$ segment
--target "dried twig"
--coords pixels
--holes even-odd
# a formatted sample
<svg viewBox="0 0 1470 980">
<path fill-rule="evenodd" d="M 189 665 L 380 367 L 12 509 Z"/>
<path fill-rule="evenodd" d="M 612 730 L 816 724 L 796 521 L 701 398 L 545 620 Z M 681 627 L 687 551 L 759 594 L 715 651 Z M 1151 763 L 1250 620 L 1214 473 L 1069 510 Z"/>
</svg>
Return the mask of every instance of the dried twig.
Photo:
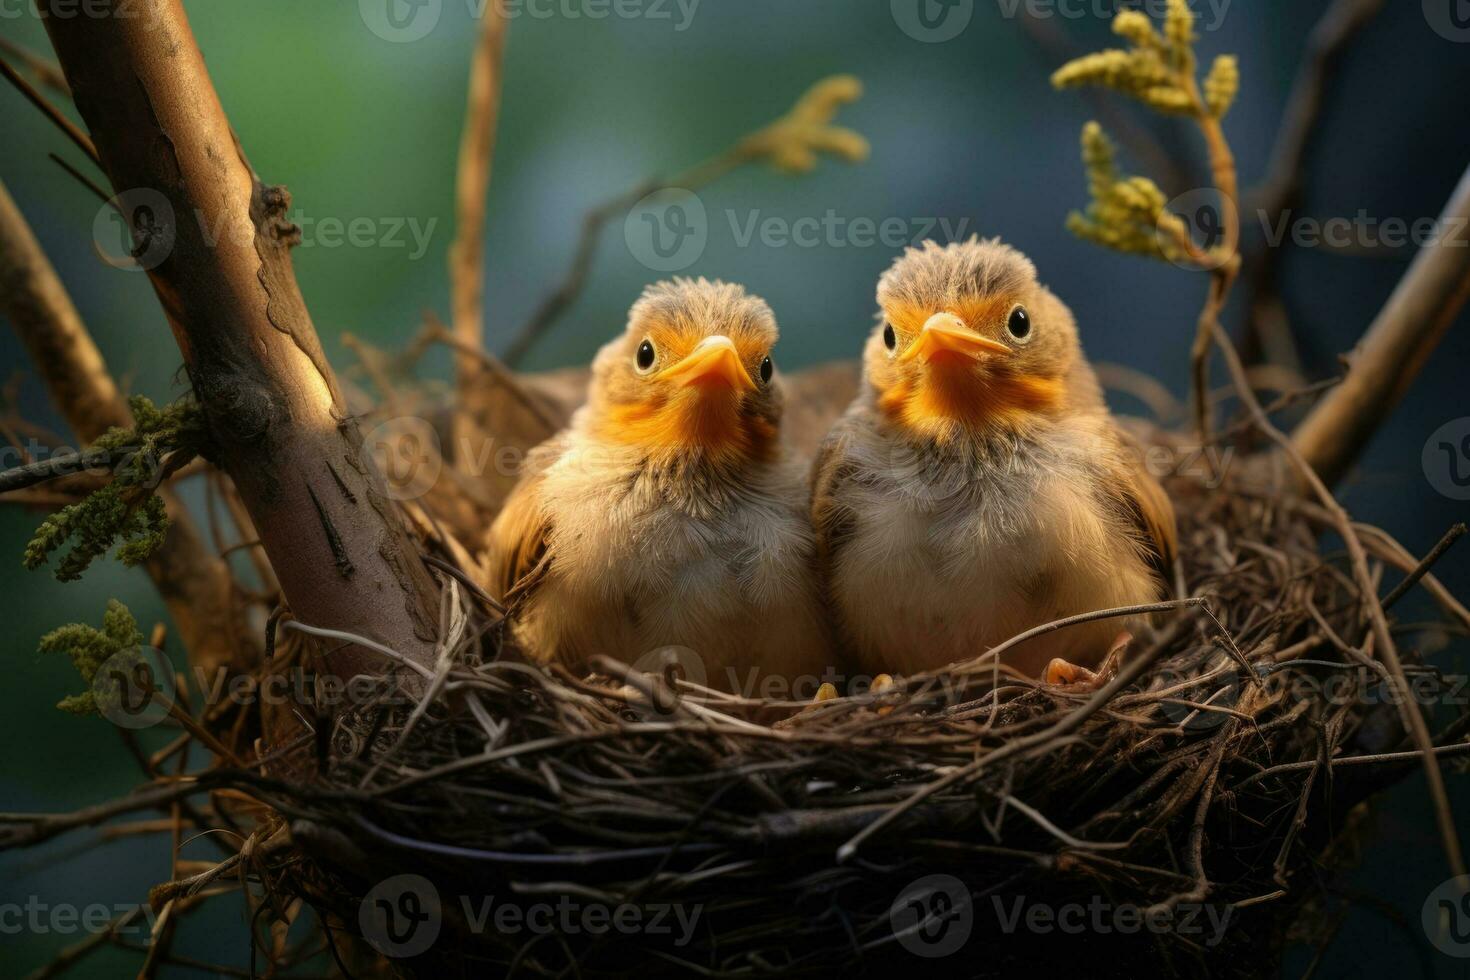
<svg viewBox="0 0 1470 980">
<path fill-rule="evenodd" d="M 494 156 L 498 118 L 502 95 L 502 76 L 507 23 L 502 2 L 486 6 L 471 64 L 465 119 L 459 153 L 456 186 L 456 232 L 449 254 L 453 335 L 466 348 L 479 351 L 484 345 L 484 312 L 483 308 L 485 220 L 488 188 Z M 466 353 L 456 354 L 456 377 L 459 390 L 463 391 L 478 377 L 479 365 Z"/>
</svg>

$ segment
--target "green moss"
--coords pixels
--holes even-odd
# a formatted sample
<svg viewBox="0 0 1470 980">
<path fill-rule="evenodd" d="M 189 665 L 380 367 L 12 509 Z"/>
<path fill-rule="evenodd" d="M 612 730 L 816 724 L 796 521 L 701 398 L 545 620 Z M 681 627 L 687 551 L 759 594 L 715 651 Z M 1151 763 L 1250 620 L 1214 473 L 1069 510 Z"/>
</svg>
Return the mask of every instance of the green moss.
<svg viewBox="0 0 1470 980">
<path fill-rule="evenodd" d="M 129 428 L 113 428 L 97 439 L 91 448 L 111 451 L 117 457 L 111 482 L 76 503 L 67 505 L 43 522 L 25 549 L 23 563 L 28 570 L 38 568 L 64 547 L 68 548 L 55 564 L 54 573 L 59 581 L 73 581 L 117 543 L 117 559 L 130 566 L 141 563 L 160 546 L 170 525 L 162 499 L 155 492 L 166 475 L 202 453 L 207 444 L 202 413 L 192 400 L 183 400 L 160 409 L 144 396 L 129 399 L 136 424 Z"/>
</svg>

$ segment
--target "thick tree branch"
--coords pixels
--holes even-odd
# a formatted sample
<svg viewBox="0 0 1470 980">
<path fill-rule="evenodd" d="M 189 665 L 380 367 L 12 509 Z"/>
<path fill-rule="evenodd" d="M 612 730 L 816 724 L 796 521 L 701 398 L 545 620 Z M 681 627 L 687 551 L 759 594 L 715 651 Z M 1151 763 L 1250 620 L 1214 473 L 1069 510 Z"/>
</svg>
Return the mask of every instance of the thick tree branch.
<svg viewBox="0 0 1470 980">
<path fill-rule="evenodd" d="M 254 523 L 293 613 L 306 622 L 369 637 L 414 660 L 429 661 L 436 638 L 434 586 L 344 405 L 295 280 L 289 252 L 300 231 L 286 219 L 291 199 L 283 188 L 262 183 L 251 169 L 226 118 L 179 0 L 128 4 L 128 17 L 114 4 L 103 5 L 116 16 L 77 16 L 42 3 L 42 18 L 114 190 L 150 197 L 154 213 L 144 223 L 138 208 L 129 208 L 141 250 L 157 261 L 148 272 L 173 330 L 220 455 Z M 352 645 L 332 656 L 329 668 L 343 675 L 381 666 L 381 657 Z"/>
<path fill-rule="evenodd" d="M 1402 398 L 1423 365 L 1470 296 L 1470 173 L 1467 169 L 1440 218 L 1438 238 L 1422 248 L 1386 304 L 1353 352 L 1347 378 L 1318 404 L 1292 435 L 1295 447 L 1323 480 L 1330 484 L 1341 477 L 1378 427 Z"/>
<path fill-rule="evenodd" d="M 0 304 L 47 386 L 53 402 L 80 439 L 89 443 L 112 427 L 131 426 L 133 419 L 97 348 L 49 261 L 5 188 L 0 183 Z M 257 661 L 260 649 L 247 638 L 221 629 L 237 596 L 227 563 L 209 551 L 186 508 L 171 490 L 160 488 L 172 523 L 162 545 L 144 565 L 165 601 L 193 665 L 209 671 L 222 667 L 232 670 L 246 670 Z"/>
</svg>

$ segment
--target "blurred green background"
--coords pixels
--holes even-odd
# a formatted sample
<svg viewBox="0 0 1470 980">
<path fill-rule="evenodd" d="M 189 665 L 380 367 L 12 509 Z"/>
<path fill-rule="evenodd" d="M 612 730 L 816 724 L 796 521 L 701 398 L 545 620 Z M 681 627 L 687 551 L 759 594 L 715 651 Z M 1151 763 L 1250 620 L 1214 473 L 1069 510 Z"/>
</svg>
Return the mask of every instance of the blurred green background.
<svg viewBox="0 0 1470 980">
<path fill-rule="evenodd" d="M 1038 46 L 1011 11 L 1042 13 L 1045 27 L 1081 49 L 1106 45 L 1112 0 L 972 0 L 968 25 L 952 40 L 930 43 L 900 30 L 905 0 L 856 4 L 846 0 L 667 0 L 615 8 L 591 0 L 538 0 L 513 6 L 487 234 L 487 340 L 500 350 L 568 266 L 583 211 L 650 176 L 681 171 L 781 112 L 813 80 L 840 71 L 860 76 L 867 93 L 838 117 L 872 141 L 872 158 L 857 166 L 825 159 L 814 174 L 793 178 L 748 167 L 699 192 L 709 217 L 707 248 L 687 272 L 739 280 L 771 302 L 783 329 L 777 357 L 785 370 L 856 353 L 872 321 L 874 281 L 894 250 L 833 239 L 811 247 L 743 243 L 732 229 L 754 218 L 899 218 L 915 229 L 934 217 L 1007 238 L 1035 258 L 1044 279 L 1075 308 L 1090 356 L 1143 370 L 1185 394 L 1187 352 L 1206 280 L 1165 265 L 1117 256 L 1073 240 L 1062 227 L 1066 211 L 1086 201 L 1076 134 L 1092 113 L 1083 95 L 1051 93 L 1046 79 L 1060 57 Z M 429 308 L 446 317 L 455 163 L 478 0 L 447 0 L 427 36 L 406 43 L 380 37 L 384 0 L 189 2 L 188 8 L 219 93 L 251 161 L 265 179 L 288 184 L 307 235 L 295 268 L 330 357 L 345 365 L 344 330 L 389 348 L 404 344 Z M 1393 0 L 1346 53 L 1308 166 L 1301 216 L 1434 217 L 1470 158 L 1470 47 L 1431 29 L 1430 4 Z M 97 621 L 109 595 L 128 603 L 145 626 L 165 616 L 144 575 L 101 563 L 72 586 L 20 570 L 18 557 L 40 515 L 0 506 L 0 590 L 8 684 L 0 697 L 0 811 L 73 809 L 134 785 L 137 769 L 105 721 L 62 716 L 51 705 L 78 685 L 68 663 L 35 654 L 38 636 L 65 621 Z M 36 230 L 115 372 L 131 390 L 166 400 L 180 393 L 180 358 L 145 277 L 99 262 L 93 245 L 97 200 L 46 158 L 51 151 L 77 162 L 77 152 L 11 89 L 0 89 L 0 174 Z M 1350 886 L 1365 896 L 1321 965 L 1322 976 L 1381 975 L 1408 961 L 1428 975 L 1464 976 L 1459 964 L 1429 949 L 1418 923 L 1422 900 L 1445 876 L 1420 776 L 1392 791 L 1376 811 L 1374 837 Z M 1468 508 L 1435 492 L 1420 463 L 1424 442 L 1441 423 L 1470 412 L 1463 390 L 1470 347 L 1461 317 L 1404 405 L 1374 439 L 1344 495 L 1349 507 L 1422 553 Z M 1325 0 L 1201 2 L 1202 56 L 1238 52 L 1245 84 L 1228 126 L 1246 187 L 1262 178 L 1293 76 Z M 1283 295 L 1310 377 L 1326 376 L 1379 308 L 1412 257 L 1409 250 L 1340 251 L 1290 247 L 1281 258 Z M 0 903 L 135 903 L 167 872 L 167 843 L 160 838 L 101 846 L 86 833 L 34 852 L 0 854 Z M 626 245 L 620 217 L 606 227 L 585 294 L 525 362 L 529 368 L 582 363 L 621 323 L 650 273 Z M 184 925 L 179 951 L 241 967 L 249 951 L 238 911 L 220 905 Z M 0 930 L 0 975 L 21 976 L 81 934 Z M 426 240 L 335 245 L 309 230 L 317 221 L 369 218 L 378 229 L 412 221 Z M 1186 187 L 1204 181 L 1201 151 L 1189 130 L 1124 106 L 1179 159 Z M 0 34 L 39 51 L 49 50 L 36 17 L 21 0 L 0 0 Z M 23 376 L 18 409 L 27 418 L 65 433 L 37 380 Z M 105 951 L 74 973 L 108 977 L 136 971 L 137 957 Z M 1446 559 L 1441 576 L 1462 595 L 1470 593 L 1470 549 Z M 25 357 L 12 333 L 0 330 L 0 375 L 26 374 Z M 1462 823 L 1470 807 L 1463 778 L 1451 780 Z M 1299 976 L 1312 955 L 1297 950 L 1284 975 Z M 1439 662 L 1464 669 L 1463 647 Z M 434 357 L 427 371 L 447 375 L 447 360 Z"/>
</svg>

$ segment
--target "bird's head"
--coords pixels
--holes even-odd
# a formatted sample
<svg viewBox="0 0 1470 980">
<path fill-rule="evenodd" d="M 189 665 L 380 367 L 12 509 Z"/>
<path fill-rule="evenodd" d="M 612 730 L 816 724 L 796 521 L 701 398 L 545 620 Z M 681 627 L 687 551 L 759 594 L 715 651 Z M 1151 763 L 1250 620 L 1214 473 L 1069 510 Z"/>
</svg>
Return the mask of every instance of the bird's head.
<svg viewBox="0 0 1470 980">
<path fill-rule="evenodd" d="M 1067 379 L 1081 355 L 1073 316 L 1064 304 L 1038 282 L 1033 264 L 1020 252 L 996 240 L 973 239 L 940 247 L 931 241 L 905 251 L 881 277 L 877 289 L 879 322 L 865 349 L 865 373 L 878 409 L 893 423 L 918 437 L 946 441 L 965 434 L 980 435 L 997 430 L 1021 431 L 1061 410 L 1067 401 Z"/>
<path fill-rule="evenodd" d="M 604 441 L 637 447 L 659 458 L 697 456 L 726 465 L 770 457 L 774 453 L 782 404 L 771 352 L 778 335 L 774 316 L 765 302 L 734 283 L 678 278 L 649 286 L 631 309 L 626 331 L 603 348 L 594 361 L 589 406 L 595 433 Z"/>
</svg>

